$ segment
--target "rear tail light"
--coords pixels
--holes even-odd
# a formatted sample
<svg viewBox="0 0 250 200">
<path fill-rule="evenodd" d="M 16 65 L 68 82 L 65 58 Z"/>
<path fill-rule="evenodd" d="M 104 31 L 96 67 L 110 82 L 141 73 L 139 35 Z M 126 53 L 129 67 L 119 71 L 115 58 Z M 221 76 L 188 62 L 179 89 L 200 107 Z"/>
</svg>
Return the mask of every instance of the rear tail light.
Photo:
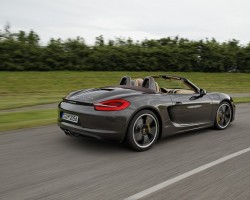
<svg viewBox="0 0 250 200">
<path fill-rule="evenodd" d="M 102 111 L 118 111 L 126 109 L 128 106 L 129 108 L 130 102 L 127 101 L 122 99 L 115 99 L 113 100 L 109 100 L 101 102 L 94 103 L 94 106 L 95 110 Z"/>
</svg>

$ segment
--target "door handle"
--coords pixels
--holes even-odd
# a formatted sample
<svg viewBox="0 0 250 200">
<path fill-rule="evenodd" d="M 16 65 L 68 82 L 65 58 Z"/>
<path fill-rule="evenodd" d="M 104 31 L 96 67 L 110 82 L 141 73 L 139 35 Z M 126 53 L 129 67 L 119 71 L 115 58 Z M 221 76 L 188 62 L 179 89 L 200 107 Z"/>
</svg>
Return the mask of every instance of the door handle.
<svg viewBox="0 0 250 200">
<path fill-rule="evenodd" d="M 175 102 L 175 105 L 182 105 L 182 102 Z"/>
</svg>

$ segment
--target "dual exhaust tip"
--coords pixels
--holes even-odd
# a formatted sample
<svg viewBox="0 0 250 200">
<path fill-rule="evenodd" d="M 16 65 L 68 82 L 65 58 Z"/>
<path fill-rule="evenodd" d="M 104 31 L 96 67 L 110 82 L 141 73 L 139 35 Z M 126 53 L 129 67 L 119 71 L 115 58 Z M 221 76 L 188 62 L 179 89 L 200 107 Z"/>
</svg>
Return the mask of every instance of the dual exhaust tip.
<svg viewBox="0 0 250 200">
<path fill-rule="evenodd" d="M 65 129 L 64 131 L 67 136 L 71 136 L 72 135 L 70 131 Z"/>
<path fill-rule="evenodd" d="M 75 133 L 72 132 L 66 129 L 63 129 L 64 133 L 68 136 L 75 136 L 73 137 L 81 136 L 79 134 Z"/>
</svg>

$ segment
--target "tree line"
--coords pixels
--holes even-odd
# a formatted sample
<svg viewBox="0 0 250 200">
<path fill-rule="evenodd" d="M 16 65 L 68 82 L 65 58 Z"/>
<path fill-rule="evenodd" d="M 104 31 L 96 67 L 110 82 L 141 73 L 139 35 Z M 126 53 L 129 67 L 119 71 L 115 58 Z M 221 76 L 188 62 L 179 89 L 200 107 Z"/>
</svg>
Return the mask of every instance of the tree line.
<svg viewBox="0 0 250 200">
<path fill-rule="evenodd" d="M 106 40 L 101 36 L 96 37 L 95 45 L 87 45 L 83 38 L 68 39 L 64 41 L 60 39 L 52 39 L 45 45 L 41 45 L 39 35 L 33 31 L 28 32 L 22 31 L 14 33 L 10 31 L 10 27 L 6 25 L 3 30 L 0 30 L 0 71 L 39 71 L 62 70 L 75 70 L 84 71 L 88 70 L 95 71 L 186 71 L 209 72 L 226 72 L 230 71 L 237 72 L 250 72 L 250 42 L 246 45 L 240 45 L 239 41 L 234 39 L 224 42 L 219 42 L 214 39 L 208 39 L 196 41 L 178 37 L 169 37 L 158 39 L 145 39 L 141 41 L 134 41 L 130 38 L 118 38 Z"/>
</svg>

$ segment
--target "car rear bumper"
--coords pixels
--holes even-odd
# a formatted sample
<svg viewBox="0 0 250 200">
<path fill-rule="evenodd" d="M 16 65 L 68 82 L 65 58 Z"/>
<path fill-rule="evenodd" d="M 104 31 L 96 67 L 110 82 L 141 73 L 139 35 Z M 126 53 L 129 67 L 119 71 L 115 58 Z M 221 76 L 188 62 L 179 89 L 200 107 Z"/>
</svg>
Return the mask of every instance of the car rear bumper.
<svg viewBox="0 0 250 200">
<path fill-rule="evenodd" d="M 69 132 L 75 134 L 79 134 L 84 136 L 93 138 L 98 139 L 105 139 L 118 142 L 122 142 L 125 136 L 128 122 L 130 117 L 133 112 L 132 108 L 121 111 L 96 111 L 93 106 L 88 106 L 73 104 L 65 102 L 61 102 L 58 107 L 58 125 L 65 133 Z M 61 118 L 62 113 L 66 113 L 78 116 L 78 122 L 76 123 L 67 121 Z"/>
<path fill-rule="evenodd" d="M 71 124 L 66 122 L 58 122 L 58 126 L 66 133 L 68 133 L 74 135 L 79 135 L 77 134 L 87 137 L 97 139 L 102 139 L 120 142 L 122 140 L 123 136 L 123 134 L 119 132 L 103 130 L 99 129 L 92 129 L 80 127 L 76 125 Z"/>
</svg>

